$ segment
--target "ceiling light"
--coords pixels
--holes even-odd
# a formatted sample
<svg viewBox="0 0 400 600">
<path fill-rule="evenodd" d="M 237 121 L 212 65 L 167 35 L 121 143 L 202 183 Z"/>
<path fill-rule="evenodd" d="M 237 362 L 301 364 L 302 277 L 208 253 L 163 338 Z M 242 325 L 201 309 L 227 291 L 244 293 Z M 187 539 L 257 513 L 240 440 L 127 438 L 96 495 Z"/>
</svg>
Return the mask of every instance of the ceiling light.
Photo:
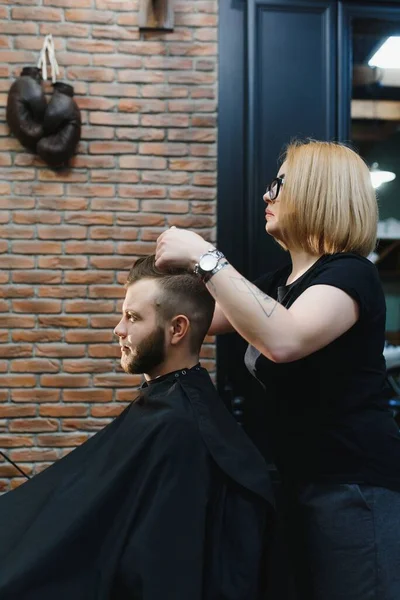
<svg viewBox="0 0 400 600">
<path fill-rule="evenodd" d="M 385 40 L 369 61 L 368 65 L 372 67 L 387 68 L 400 68 L 400 36 L 391 36 Z"/>
<path fill-rule="evenodd" d="M 382 184 L 387 183 L 392 181 L 396 178 L 396 174 L 392 172 L 388 171 L 383 171 L 378 168 L 378 163 L 373 163 L 372 167 L 370 172 L 372 184 L 375 189 L 379 188 Z"/>
</svg>

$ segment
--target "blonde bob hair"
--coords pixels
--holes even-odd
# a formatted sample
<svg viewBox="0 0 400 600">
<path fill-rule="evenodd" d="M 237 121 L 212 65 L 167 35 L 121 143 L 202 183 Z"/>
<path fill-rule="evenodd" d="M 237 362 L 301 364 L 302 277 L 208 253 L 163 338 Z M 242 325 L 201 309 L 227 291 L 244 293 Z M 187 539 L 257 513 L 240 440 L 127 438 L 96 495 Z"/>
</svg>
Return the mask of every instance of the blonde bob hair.
<svg viewBox="0 0 400 600">
<path fill-rule="evenodd" d="M 281 193 L 279 217 L 280 231 L 278 242 L 285 248 L 303 250 L 315 255 L 351 252 L 366 256 L 376 247 L 378 208 L 375 191 L 372 185 L 369 170 L 366 164 L 357 153 L 345 145 L 338 143 L 308 140 L 291 142 L 284 153 L 285 170 L 285 178 Z"/>
</svg>

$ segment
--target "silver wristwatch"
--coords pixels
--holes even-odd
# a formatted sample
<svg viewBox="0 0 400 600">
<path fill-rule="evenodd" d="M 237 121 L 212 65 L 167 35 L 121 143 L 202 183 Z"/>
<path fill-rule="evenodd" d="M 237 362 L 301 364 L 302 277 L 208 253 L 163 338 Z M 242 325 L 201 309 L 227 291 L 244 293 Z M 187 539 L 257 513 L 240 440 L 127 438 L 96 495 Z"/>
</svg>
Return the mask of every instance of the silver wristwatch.
<svg viewBox="0 0 400 600">
<path fill-rule="evenodd" d="M 220 251 L 214 248 L 212 248 L 209 250 L 200 257 L 199 262 L 195 265 L 194 269 L 194 273 L 198 275 L 204 282 L 211 276 L 221 260 L 221 259 L 225 258 L 224 254 Z"/>
</svg>

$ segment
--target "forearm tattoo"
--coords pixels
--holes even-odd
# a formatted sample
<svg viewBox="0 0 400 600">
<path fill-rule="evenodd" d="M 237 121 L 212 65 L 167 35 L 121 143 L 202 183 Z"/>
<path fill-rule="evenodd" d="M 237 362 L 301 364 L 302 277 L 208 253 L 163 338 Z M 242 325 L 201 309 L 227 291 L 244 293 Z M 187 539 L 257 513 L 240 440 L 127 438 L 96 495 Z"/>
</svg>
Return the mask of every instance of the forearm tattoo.
<svg viewBox="0 0 400 600">
<path fill-rule="evenodd" d="M 249 282 L 243 277 L 229 277 L 238 293 L 249 295 L 253 297 L 264 313 L 268 318 L 272 315 L 278 302 L 260 290 L 255 286 Z M 211 279 L 208 284 L 213 291 L 215 298 L 218 296 L 217 289 Z"/>
</svg>

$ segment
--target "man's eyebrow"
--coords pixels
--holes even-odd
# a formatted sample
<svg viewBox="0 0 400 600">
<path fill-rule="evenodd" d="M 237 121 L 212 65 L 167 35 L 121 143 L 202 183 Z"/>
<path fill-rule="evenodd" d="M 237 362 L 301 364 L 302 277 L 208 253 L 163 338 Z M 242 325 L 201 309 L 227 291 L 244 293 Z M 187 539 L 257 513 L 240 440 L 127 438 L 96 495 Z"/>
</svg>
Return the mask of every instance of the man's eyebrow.
<svg viewBox="0 0 400 600">
<path fill-rule="evenodd" d="M 127 314 L 130 313 L 128 314 L 138 317 L 142 316 L 138 313 L 138 312 L 128 307 L 124 308 L 123 307 L 123 312 Z"/>
</svg>

